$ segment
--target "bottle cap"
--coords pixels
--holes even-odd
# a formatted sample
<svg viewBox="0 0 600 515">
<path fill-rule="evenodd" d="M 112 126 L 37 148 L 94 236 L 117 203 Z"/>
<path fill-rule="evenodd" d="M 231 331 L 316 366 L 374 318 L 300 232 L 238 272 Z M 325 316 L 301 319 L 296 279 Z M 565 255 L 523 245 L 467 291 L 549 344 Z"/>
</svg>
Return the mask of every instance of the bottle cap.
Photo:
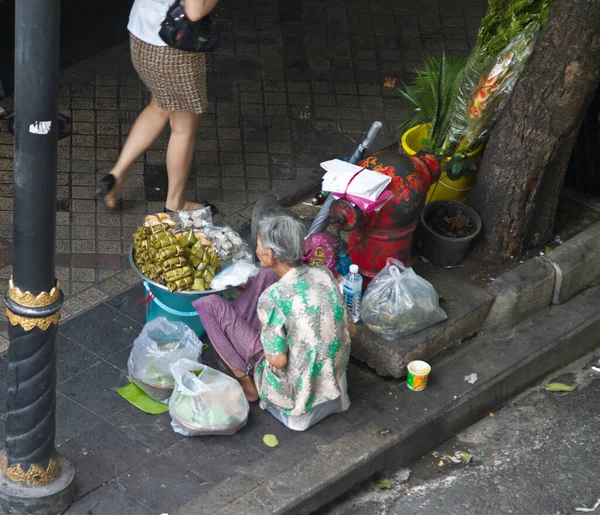
<svg viewBox="0 0 600 515">
<path fill-rule="evenodd" d="M 350 273 L 357 274 L 359 273 L 359 269 L 358 265 L 352 264 L 349 268 Z"/>
</svg>

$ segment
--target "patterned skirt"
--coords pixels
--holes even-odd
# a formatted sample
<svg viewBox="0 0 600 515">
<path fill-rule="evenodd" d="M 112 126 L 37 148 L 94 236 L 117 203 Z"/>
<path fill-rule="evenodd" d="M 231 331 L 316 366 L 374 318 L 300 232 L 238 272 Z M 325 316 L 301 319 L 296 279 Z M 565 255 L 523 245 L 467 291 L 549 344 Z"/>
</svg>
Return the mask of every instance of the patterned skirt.
<svg viewBox="0 0 600 515">
<path fill-rule="evenodd" d="M 130 34 L 130 46 L 132 62 L 134 67 L 140 78 L 155 98 L 162 109 L 173 112 L 204 113 L 207 108 L 206 77 L 206 57 L 204 53 L 182 51 L 168 46 L 158 46 L 147 43 Z"/>
</svg>

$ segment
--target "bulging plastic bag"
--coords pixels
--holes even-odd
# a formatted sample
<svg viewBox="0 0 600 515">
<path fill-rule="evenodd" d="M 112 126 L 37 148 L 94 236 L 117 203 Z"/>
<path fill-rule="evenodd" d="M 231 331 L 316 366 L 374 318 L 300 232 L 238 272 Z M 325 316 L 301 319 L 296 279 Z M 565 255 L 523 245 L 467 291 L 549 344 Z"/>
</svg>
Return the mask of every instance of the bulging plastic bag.
<svg viewBox="0 0 600 515">
<path fill-rule="evenodd" d="M 221 271 L 215 276 L 211 283 L 211 288 L 215 290 L 222 290 L 228 287 L 235 287 L 246 284 L 250 279 L 256 277 L 259 271 L 258 267 L 252 263 L 247 261 L 237 261 Z"/>
<path fill-rule="evenodd" d="M 412 268 L 405 268 L 401 262 L 392 258 L 388 258 L 386 266 L 373 280 L 369 285 L 362 300 L 361 313 L 361 318 L 368 329 L 378 336 L 387 340 L 391 340 L 405 336 L 421 330 L 447 319 L 447 314 L 439 305 L 439 297 L 433 286 L 427 281 L 416 274 Z"/>
<path fill-rule="evenodd" d="M 207 224 L 199 230 L 214 246 L 217 254 L 224 262 L 247 261 L 252 261 L 252 255 L 248 245 L 235 230 L 227 226 L 218 226 Z"/>
<path fill-rule="evenodd" d="M 159 317 L 146 324 L 134 342 L 128 362 L 128 370 L 131 380 L 154 400 L 160 401 L 168 398 L 173 390 L 175 381 L 171 372 L 171 365 L 180 359 L 199 360 L 202 350 L 202 344 L 197 335 L 184 322 L 172 322 L 163 317 Z"/>
<path fill-rule="evenodd" d="M 175 388 L 169 402 L 169 410 L 172 420 L 171 424 L 174 431 L 185 436 L 218 435 L 232 435 L 246 424 L 249 411 L 249 406 L 241 386 L 237 380 L 216 370 L 187 359 L 182 359 L 173 364 L 171 368 L 172 374 L 175 379 Z"/>
</svg>

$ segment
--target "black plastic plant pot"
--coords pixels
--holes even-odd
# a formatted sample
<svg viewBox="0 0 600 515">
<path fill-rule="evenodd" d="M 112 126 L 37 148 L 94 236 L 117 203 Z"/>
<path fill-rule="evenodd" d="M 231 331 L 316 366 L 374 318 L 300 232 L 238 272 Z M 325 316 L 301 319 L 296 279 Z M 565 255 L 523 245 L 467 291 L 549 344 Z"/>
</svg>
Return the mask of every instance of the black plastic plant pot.
<svg viewBox="0 0 600 515">
<path fill-rule="evenodd" d="M 421 213 L 421 253 L 423 257 L 435 265 L 444 266 L 452 266 L 457 265 L 465 258 L 469 251 L 474 240 L 480 232 L 482 227 L 482 223 L 478 214 L 471 208 L 461 203 L 445 200 L 434 201 L 425 206 Z M 432 221 L 439 209 L 446 207 L 451 204 L 458 204 L 462 213 L 470 218 L 474 231 L 467 236 L 461 237 L 451 237 L 443 235 L 435 231 L 432 227 Z"/>
</svg>

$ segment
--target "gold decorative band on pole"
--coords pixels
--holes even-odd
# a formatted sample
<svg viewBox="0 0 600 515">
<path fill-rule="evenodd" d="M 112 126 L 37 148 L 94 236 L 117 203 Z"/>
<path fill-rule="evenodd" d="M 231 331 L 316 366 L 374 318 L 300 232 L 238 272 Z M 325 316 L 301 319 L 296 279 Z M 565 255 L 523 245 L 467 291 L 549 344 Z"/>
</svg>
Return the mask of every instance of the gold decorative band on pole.
<svg viewBox="0 0 600 515">
<path fill-rule="evenodd" d="M 60 312 L 55 313 L 47 317 L 35 318 L 23 317 L 14 313 L 7 308 L 6 313 L 10 324 L 14 326 L 20 325 L 25 331 L 29 331 L 36 327 L 40 328 L 41 330 L 46 331 L 52 324 L 57 325 L 60 319 Z"/>
<path fill-rule="evenodd" d="M 28 291 L 24 292 L 14 285 L 12 275 L 9 281 L 9 291 L 8 289 L 9 297 L 15 302 L 26 307 L 45 307 L 52 304 L 58 300 L 60 296 L 60 282 L 56 280 L 56 286 L 51 289 L 50 292 L 40 292 L 37 296 Z"/>
<path fill-rule="evenodd" d="M 0 463 L 0 470 L 2 474 L 14 482 L 23 483 L 30 485 L 43 485 L 51 483 L 58 475 L 59 471 L 59 466 L 55 458 L 50 459 L 47 469 L 45 470 L 39 466 L 34 464 L 30 465 L 29 470 L 25 473 L 20 463 L 8 468 L 8 460 L 6 454 L 3 453 Z"/>
</svg>

